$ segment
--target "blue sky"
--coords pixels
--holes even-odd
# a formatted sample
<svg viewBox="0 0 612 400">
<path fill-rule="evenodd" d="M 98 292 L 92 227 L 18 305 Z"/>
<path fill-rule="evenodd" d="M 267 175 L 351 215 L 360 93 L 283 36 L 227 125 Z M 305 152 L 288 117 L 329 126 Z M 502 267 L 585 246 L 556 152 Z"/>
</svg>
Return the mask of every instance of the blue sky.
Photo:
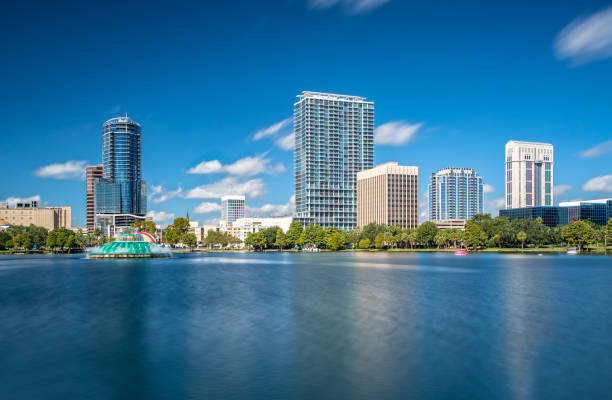
<svg viewBox="0 0 612 400">
<path fill-rule="evenodd" d="M 143 173 L 150 189 L 149 209 L 159 223 L 188 212 L 193 219 L 209 222 L 219 217 L 217 193 L 246 192 L 251 215 L 290 212 L 293 181 L 290 119 L 295 96 L 303 90 L 359 95 L 375 102 L 377 134 L 375 164 L 390 161 L 419 166 L 422 206 L 429 175 L 440 167 L 474 167 L 487 184 L 486 209 L 497 215 L 504 184 L 503 151 L 507 139 L 541 141 L 554 143 L 556 200 L 602 198 L 612 194 L 612 3 L 603 1 L 560 2 L 458 2 L 452 1 L 410 2 L 395 0 L 291 0 L 184 3 L 179 1 L 163 4 L 109 2 L 15 2 L 4 6 L 0 20 L 2 59 L 0 64 L 2 133 L 0 156 L 5 169 L 0 182 L 0 200 L 39 196 L 43 204 L 73 206 L 73 224 L 85 225 L 85 186 L 82 176 L 83 165 L 101 162 L 101 126 L 106 119 L 127 113 L 143 126 Z"/>
</svg>

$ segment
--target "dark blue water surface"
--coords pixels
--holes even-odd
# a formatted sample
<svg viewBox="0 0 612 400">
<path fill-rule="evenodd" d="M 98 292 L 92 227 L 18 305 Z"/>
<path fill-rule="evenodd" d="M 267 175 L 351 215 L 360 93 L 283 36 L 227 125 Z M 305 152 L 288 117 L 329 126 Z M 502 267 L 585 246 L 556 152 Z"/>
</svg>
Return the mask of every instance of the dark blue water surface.
<svg viewBox="0 0 612 400">
<path fill-rule="evenodd" d="M 612 257 L 550 255 L 538 256 L 485 254 L 460 257 L 444 254 L 346 253 L 338 254 L 232 254 L 184 254 L 169 259 L 137 260 L 89 260 L 79 256 L 0 257 L 0 399 L 118 399 L 122 398 L 197 399 L 384 399 L 395 398 L 442 399 L 572 399 L 612 397 Z"/>
</svg>

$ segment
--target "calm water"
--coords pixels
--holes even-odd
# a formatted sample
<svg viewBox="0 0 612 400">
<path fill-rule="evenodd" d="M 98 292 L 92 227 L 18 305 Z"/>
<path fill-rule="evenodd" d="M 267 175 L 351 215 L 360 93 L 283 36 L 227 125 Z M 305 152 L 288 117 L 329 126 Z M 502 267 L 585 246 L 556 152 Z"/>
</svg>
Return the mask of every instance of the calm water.
<svg viewBox="0 0 612 400">
<path fill-rule="evenodd" d="M 384 398 L 543 399 L 611 398 L 612 394 L 612 257 L 550 255 L 540 256 L 503 255 L 383 254 L 195 254 L 156 260 L 88 260 L 78 256 L 0 257 L 0 399 L 226 398 L 231 399 L 380 399 Z"/>
</svg>

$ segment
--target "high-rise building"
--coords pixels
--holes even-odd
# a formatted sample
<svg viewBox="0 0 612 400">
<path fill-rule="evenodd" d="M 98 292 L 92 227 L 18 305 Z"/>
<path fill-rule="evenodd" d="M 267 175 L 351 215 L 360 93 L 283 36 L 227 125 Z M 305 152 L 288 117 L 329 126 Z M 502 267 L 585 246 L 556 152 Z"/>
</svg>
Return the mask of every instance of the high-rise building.
<svg viewBox="0 0 612 400">
<path fill-rule="evenodd" d="M 241 195 L 227 195 L 222 197 L 221 201 L 222 203 L 222 219 L 225 225 L 230 225 L 235 221 L 240 218 L 245 218 L 245 196 Z"/>
<path fill-rule="evenodd" d="M 114 228 L 108 228 L 108 221 L 112 221 L 117 226 L 124 226 L 142 218 L 146 213 L 146 185 L 141 176 L 141 127 L 139 123 L 126 116 L 109 119 L 104 123 L 103 128 L 102 152 L 103 166 L 103 176 L 94 182 L 94 206 L 96 217 L 96 225 L 98 219 L 107 221 L 103 223 L 111 232 Z"/>
<path fill-rule="evenodd" d="M 553 144 L 519 141 L 507 141 L 505 148 L 506 192 L 506 208 L 517 208 L 535 206 L 552 206 L 554 201 L 553 192 Z"/>
<path fill-rule="evenodd" d="M 418 166 L 399 166 L 397 162 L 390 162 L 357 173 L 357 226 L 364 226 L 372 222 L 389 225 L 398 225 L 404 228 L 415 228 L 418 224 L 418 199 L 419 195 L 418 176 Z"/>
<path fill-rule="evenodd" d="M 0 219 L 11 225 L 27 226 L 32 225 L 43 227 L 49 230 L 61 228 L 71 229 L 71 207 L 67 206 L 53 207 L 39 207 L 37 201 L 30 201 L 32 202 L 18 203 L 11 207 L 7 204 L 0 204 Z"/>
<path fill-rule="evenodd" d="M 483 185 L 482 178 L 472 168 L 445 168 L 439 170 L 431 175 L 429 186 L 429 217 L 431 221 L 455 219 L 471 219 L 474 215 L 483 213 Z"/>
<path fill-rule="evenodd" d="M 372 168 L 374 163 L 374 103 L 362 97 L 304 91 L 294 106 L 294 120 L 295 142 L 294 158 L 296 219 L 303 224 L 313 223 L 326 227 L 331 226 L 340 229 L 353 229 L 357 224 L 357 173 L 363 170 Z"/>
<path fill-rule="evenodd" d="M 96 179 L 102 178 L 103 174 L 103 165 L 94 165 L 86 167 L 86 226 L 88 231 L 91 232 L 94 230 L 95 215 L 94 204 L 94 188 Z"/>
</svg>

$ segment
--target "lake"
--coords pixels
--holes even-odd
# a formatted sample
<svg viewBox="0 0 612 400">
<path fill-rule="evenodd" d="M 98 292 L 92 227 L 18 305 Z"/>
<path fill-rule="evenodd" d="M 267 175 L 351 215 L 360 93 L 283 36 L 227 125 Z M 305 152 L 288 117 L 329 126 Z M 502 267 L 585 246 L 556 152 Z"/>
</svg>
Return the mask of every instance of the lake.
<svg viewBox="0 0 612 400">
<path fill-rule="evenodd" d="M 597 256 L 477 254 L 463 257 L 437 253 L 202 253 L 176 255 L 170 259 L 132 260 L 88 260 L 81 256 L 0 256 L 0 399 L 185 399 L 410 399 L 550 399 L 611 398 L 612 388 L 612 257 Z"/>
</svg>

